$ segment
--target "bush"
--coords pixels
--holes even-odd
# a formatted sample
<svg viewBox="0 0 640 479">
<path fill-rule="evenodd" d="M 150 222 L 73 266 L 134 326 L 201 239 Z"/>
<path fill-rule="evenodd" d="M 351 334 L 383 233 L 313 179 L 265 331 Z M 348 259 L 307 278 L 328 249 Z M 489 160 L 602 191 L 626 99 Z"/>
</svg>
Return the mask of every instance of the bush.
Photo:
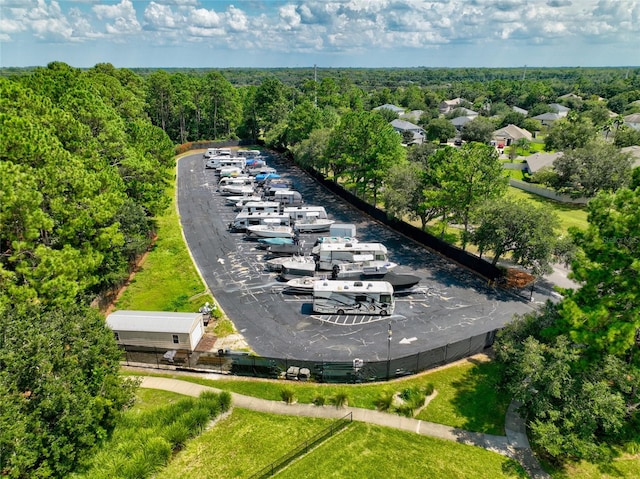
<svg viewBox="0 0 640 479">
<path fill-rule="evenodd" d="M 378 398 L 376 399 L 375 404 L 378 410 L 383 411 L 390 411 L 392 408 L 394 396 L 394 392 L 387 390 L 383 390 L 380 394 Z"/>
<path fill-rule="evenodd" d="M 288 404 L 292 404 L 295 400 L 295 393 L 292 388 L 283 388 L 281 391 L 281 397 L 284 402 Z"/>
<path fill-rule="evenodd" d="M 345 391 L 341 391 L 337 393 L 336 393 L 334 397 L 332 399 L 333 404 L 338 408 L 346 407 L 348 403 L 348 395 Z"/>
<path fill-rule="evenodd" d="M 322 395 L 318 395 L 314 397 L 312 401 L 314 405 L 318 406 L 322 406 L 325 404 L 326 400 L 324 396 Z"/>
</svg>

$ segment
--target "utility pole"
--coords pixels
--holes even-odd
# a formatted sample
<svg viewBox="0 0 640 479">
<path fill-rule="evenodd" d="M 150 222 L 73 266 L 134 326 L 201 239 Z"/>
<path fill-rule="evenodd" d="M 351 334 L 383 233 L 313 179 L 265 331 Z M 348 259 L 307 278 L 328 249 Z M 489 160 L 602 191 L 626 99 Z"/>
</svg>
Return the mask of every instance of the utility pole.
<svg viewBox="0 0 640 479">
<path fill-rule="evenodd" d="M 526 76 L 526 72 L 527 66 L 525 63 L 524 68 L 524 69 L 522 77 L 522 81 L 524 81 Z"/>
</svg>

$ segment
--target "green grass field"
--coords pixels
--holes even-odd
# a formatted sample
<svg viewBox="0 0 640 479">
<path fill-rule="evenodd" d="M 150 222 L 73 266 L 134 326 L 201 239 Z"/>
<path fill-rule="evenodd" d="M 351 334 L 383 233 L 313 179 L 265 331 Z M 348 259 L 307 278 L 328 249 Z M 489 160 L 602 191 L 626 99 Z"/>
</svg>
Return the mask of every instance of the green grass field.
<svg viewBox="0 0 640 479">
<path fill-rule="evenodd" d="M 211 380 L 206 378 L 161 374 L 161 376 L 171 377 L 241 394 L 280 402 L 282 390 L 286 388 L 293 390 L 296 400 L 301 403 L 311 403 L 319 396 L 323 397 L 328 405 L 337 394 L 347 393 L 349 406 L 376 410 L 376 401 L 387 392 L 398 392 L 411 387 L 432 384 L 438 393 L 428 406 L 416 418 L 473 431 L 500 435 L 504 434 L 504 419 L 510 398 L 499 391 L 497 387 L 498 375 L 496 364 L 476 357 L 435 371 L 386 383 L 378 383 L 354 385 L 341 385 L 308 383 L 279 380 L 261 380 L 240 378 L 220 379 Z"/>
<path fill-rule="evenodd" d="M 532 203 L 538 206 L 545 206 L 555 213 L 559 217 L 562 233 L 566 232 L 570 227 L 574 227 L 582 229 L 586 229 L 588 225 L 587 220 L 587 214 L 585 206 L 562 203 L 552 200 L 512 187 L 508 188 L 508 195 L 513 198 L 523 199 Z"/>
<path fill-rule="evenodd" d="M 425 478 L 453 479 L 468 478 L 523 478 L 527 476 L 517 462 L 487 450 L 364 423 L 353 423 L 350 427 L 322 444 L 310 454 L 293 463 L 276 476 L 283 479 L 318 479 L 325 478 L 348 479 Z"/>
<path fill-rule="evenodd" d="M 163 215 L 157 218 L 157 240 L 149 254 L 130 284 L 116 304 L 117 309 L 147 310 L 189 312 L 197 311 L 206 302 L 213 302 L 211 295 L 205 292 L 205 287 L 194 265 L 184 241 L 176 206 L 174 200 Z M 175 198 L 175 185 L 167 189 L 167 193 L 171 198 Z"/>
</svg>

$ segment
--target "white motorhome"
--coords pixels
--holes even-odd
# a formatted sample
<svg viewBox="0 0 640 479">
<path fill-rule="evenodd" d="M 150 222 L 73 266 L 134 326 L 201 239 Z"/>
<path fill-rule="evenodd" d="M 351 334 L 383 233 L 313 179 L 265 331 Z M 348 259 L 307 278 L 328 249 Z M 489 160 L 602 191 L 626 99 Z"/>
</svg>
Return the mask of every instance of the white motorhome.
<svg viewBox="0 0 640 479">
<path fill-rule="evenodd" d="M 223 168 L 230 167 L 236 167 L 242 169 L 244 169 L 246 165 L 246 160 L 245 158 L 225 156 L 216 156 L 210 158 L 205 164 L 205 168 L 219 170 Z"/>
<path fill-rule="evenodd" d="M 300 192 L 294 190 L 284 189 L 275 189 L 272 196 L 270 196 L 273 200 L 283 205 L 294 206 L 302 205 L 303 203 L 302 196 Z"/>
<path fill-rule="evenodd" d="M 281 207 L 280 203 L 269 201 L 247 201 L 243 206 L 241 213 L 271 212 L 280 212 Z"/>
<path fill-rule="evenodd" d="M 267 225 L 265 224 L 273 225 L 275 224 L 279 225 L 290 226 L 290 219 L 288 215 L 276 212 L 253 212 L 255 213 L 247 212 L 248 213 L 240 212 L 228 227 L 232 231 L 245 231 L 249 226 L 258 225 Z M 278 221 L 277 224 L 274 220 Z"/>
<path fill-rule="evenodd" d="M 323 243 L 317 244 L 317 254 L 315 246 L 314 249 L 319 270 L 332 271 L 334 266 L 345 263 L 354 263 L 361 262 L 365 258 L 370 261 L 388 261 L 387 249 L 382 243 Z"/>
<path fill-rule="evenodd" d="M 313 283 L 313 309 L 315 313 L 340 315 L 347 314 L 377 315 L 386 316 L 393 314 L 395 306 L 394 292 L 393 287 L 388 281 L 353 281 L 331 280 L 318 280 Z"/>
</svg>

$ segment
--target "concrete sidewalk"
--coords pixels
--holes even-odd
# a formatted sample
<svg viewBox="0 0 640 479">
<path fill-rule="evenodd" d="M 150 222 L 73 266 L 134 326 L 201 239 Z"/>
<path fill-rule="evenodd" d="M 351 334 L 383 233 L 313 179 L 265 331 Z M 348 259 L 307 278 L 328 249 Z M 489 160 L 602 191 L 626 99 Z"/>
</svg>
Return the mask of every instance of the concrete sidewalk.
<svg viewBox="0 0 640 479">
<path fill-rule="evenodd" d="M 414 433 L 483 448 L 519 461 L 532 479 L 543 479 L 551 477 L 540 466 L 529 446 L 524 422 L 517 413 L 517 404 L 512 403 L 507 412 L 505 424 L 506 436 L 499 436 L 467 431 L 443 425 L 373 410 L 349 407 L 341 408 L 330 406 L 317 406 L 310 404 L 287 404 L 282 401 L 273 401 L 231 393 L 233 406 L 245 409 L 275 414 L 338 419 L 351 412 L 354 420 L 403 430 Z M 222 392 L 222 390 L 181 380 L 151 376 L 144 376 L 140 387 L 170 391 L 185 395 L 197 397 L 204 391 Z"/>
</svg>

